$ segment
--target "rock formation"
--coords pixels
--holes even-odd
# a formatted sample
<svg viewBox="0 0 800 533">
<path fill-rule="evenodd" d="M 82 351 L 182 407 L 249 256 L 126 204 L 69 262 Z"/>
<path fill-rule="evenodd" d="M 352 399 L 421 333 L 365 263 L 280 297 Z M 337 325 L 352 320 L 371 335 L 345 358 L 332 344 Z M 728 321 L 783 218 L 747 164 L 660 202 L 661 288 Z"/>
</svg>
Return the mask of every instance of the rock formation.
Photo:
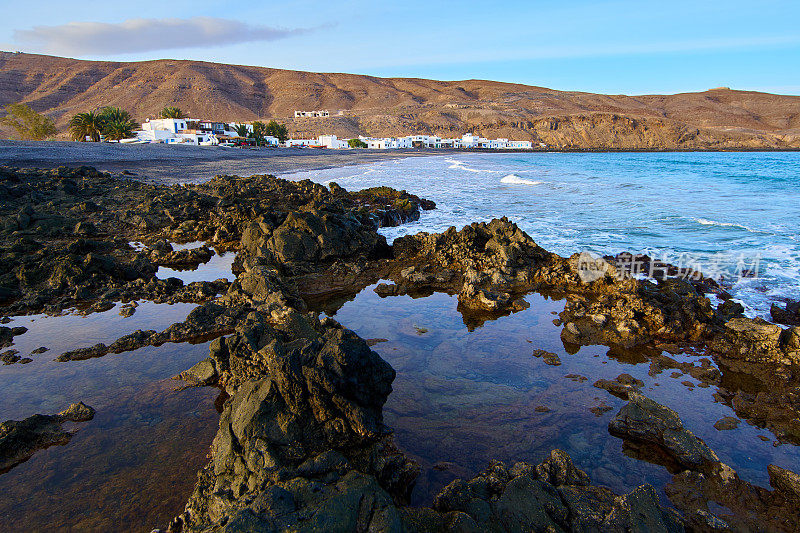
<svg viewBox="0 0 800 533">
<path fill-rule="evenodd" d="M 91 420 L 94 416 L 94 410 L 81 402 L 72 404 L 65 410 L 55 415 L 45 415 L 37 414 L 20 421 L 10 420 L 0 424 L 0 474 L 4 473 L 19 464 L 27 460 L 37 451 L 58 444 L 63 445 L 68 443 L 73 434 L 61 428 L 64 422 L 81 422 Z"/>
</svg>

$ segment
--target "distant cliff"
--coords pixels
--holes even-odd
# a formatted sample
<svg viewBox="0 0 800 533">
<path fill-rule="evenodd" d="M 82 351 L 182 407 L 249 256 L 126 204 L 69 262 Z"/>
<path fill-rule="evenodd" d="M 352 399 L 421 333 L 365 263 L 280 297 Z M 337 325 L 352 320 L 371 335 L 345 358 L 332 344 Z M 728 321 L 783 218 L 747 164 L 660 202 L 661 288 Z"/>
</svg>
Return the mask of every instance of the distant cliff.
<svg viewBox="0 0 800 533">
<path fill-rule="evenodd" d="M 386 136 L 425 132 L 452 138 L 468 131 L 486 136 L 543 142 L 554 148 L 640 149 L 715 148 L 800 148 L 800 97 L 719 88 L 700 93 L 634 96 L 565 92 L 538 87 L 481 80 L 448 81 L 305 72 L 191 61 L 165 60 L 138 62 L 108 62 L 86 61 L 39 55 L 1 52 L 0 57 L 0 105 L 22 101 L 54 118 L 63 133 L 72 114 L 104 105 L 116 105 L 129 110 L 139 122 L 154 116 L 165 105 L 177 105 L 191 116 L 233 121 L 275 118 L 287 123 L 293 136 L 314 136 L 329 132 L 344 137 L 359 135 Z M 332 117 L 292 119 L 295 110 L 328 109 Z M 10 131 L 1 131 L 0 136 L 11 137 Z"/>
</svg>

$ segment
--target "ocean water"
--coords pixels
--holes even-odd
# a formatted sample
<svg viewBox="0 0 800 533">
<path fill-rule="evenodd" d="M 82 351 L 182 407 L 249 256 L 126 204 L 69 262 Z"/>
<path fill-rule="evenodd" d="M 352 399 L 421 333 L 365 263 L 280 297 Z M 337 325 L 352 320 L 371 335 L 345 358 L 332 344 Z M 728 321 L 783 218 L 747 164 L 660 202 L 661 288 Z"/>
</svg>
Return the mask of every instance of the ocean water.
<svg viewBox="0 0 800 533">
<path fill-rule="evenodd" d="M 488 154 L 455 152 L 451 155 L 420 157 L 284 175 L 287 179 L 307 179 L 326 184 L 333 181 L 351 191 L 385 184 L 436 201 L 438 209 L 424 213 L 418 222 L 381 230 L 389 239 L 422 231 L 436 232 L 502 216 L 508 216 L 545 248 L 563 255 L 584 251 L 610 255 L 625 251 L 644 253 L 677 265 L 696 267 L 726 285 L 752 316 L 768 317 L 771 303 L 800 298 L 800 153 L 585 153 Z M 750 270 L 757 276 L 743 277 L 741 271 Z"/>
</svg>

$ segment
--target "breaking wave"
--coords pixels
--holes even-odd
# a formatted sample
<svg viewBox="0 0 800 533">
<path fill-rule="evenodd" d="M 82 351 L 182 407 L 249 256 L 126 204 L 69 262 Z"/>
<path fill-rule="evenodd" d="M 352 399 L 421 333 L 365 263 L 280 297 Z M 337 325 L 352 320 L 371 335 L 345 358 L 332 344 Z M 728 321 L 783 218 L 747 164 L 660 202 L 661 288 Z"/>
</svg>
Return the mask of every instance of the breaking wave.
<svg viewBox="0 0 800 533">
<path fill-rule="evenodd" d="M 536 185 L 540 185 L 545 182 L 525 179 L 518 176 L 514 174 L 504 176 L 501 180 L 500 179 L 501 183 L 510 184 Z"/>
<path fill-rule="evenodd" d="M 450 163 L 449 169 L 461 170 L 476 173 L 495 173 L 503 171 L 489 170 L 479 169 L 467 167 L 463 161 L 447 158 L 449 159 L 445 159 L 445 162 Z"/>
</svg>

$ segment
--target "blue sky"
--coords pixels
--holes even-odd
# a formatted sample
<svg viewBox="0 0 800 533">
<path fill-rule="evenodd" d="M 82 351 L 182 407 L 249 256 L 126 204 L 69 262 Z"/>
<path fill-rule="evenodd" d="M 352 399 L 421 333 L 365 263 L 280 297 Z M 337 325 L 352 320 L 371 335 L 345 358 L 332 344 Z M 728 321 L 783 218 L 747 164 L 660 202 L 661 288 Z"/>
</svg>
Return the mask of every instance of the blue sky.
<svg viewBox="0 0 800 533">
<path fill-rule="evenodd" d="M 633 94 L 686 92 L 720 86 L 800 95 L 800 4 L 797 0 L 703 1 L 515 1 L 497 2 L 404 0 L 399 2 L 349 0 L 331 1 L 305 0 L 276 2 L 160 1 L 139 0 L 132 2 L 37 0 L 35 4 L 0 0 L 3 16 L 0 25 L 0 49 L 47 53 L 90 59 L 133 60 L 164 58 L 193 59 L 303 70 L 442 79 L 492 79 L 569 90 Z"/>
</svg>

